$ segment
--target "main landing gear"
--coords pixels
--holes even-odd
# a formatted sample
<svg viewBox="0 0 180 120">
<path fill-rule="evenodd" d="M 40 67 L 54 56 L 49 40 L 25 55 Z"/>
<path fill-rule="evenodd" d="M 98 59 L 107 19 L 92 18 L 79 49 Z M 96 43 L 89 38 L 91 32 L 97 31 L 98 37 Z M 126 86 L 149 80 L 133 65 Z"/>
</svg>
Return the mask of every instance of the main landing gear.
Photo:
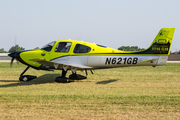
<svg viewBox="0 0 180 120">
<path fill-rule="evenodd" d="M 22 75 L 31 67 L 28 66 L 21 74 L 19 78 L 20 81 L 29 81 L 34 79 L 38 77 L 37 76 L 27 75 Z"/>
<path fill-rule="evenodd" d="M 88 73 L 87 75 L 87 71 L 85 68 L 86 76 L 80 75 L 75 73 L 77 72 L 72 70 L 72 74 L 68 76 L 70 77 L 68 79 L 66 76 L 68 70 L 65 71 L 62 67 L 62 75 L 58 77 L 55 78 L 55 81 L 59 83 L 64 83 L 75 82 L 73 81 L 77 80 L 87 79 L 86 75 L 87 77 Z M 24 75 L 24 74 L 30 67 L 29 65 L 21 74 L 19 78 L 20 81 L 29 81 L 34 79 L 38 77 L 36 76 L 28 75 Z M 92 74 L 93 74 L 92 70 L 90 70 Z"/>
<path fill-rule="evenodd" d="M 59 83 L 64 83 L 75 82 L 73 81 L 78 80 L 87 79 L 87 77 L 82 75 L 76 74 L 76 70 L 74 73 L 73 71 L 71 75 L 69 75 L 69 78 L 65 77 L 67 72 L 67 70 L 65 71 L 62 67 L 62 75 L 56 78 L 55 81 Z M 86 76 L 87 74 L 87 70 L 85 70 L 86 72 Z M 92 70 L 91 73 L 93 74 Z"/>
<path fill-rule="evenodd" d="M 65 77 L 67 73 L 67 69 L 66 72 L 63 68 L 62 70 L 62 75 L 58 77 L 55 78 L 55 81 L 59 83 L 66 83 L 73 82 L 73 80 L 69 79 L 66 77 Z"/>
</svg>

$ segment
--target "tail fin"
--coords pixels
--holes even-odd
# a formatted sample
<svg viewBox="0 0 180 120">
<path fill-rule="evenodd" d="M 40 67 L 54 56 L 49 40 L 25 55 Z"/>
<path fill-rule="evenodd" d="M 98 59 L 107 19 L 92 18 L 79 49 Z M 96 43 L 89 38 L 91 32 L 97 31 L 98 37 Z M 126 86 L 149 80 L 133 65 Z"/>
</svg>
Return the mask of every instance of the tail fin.
<svg viewBox="0 0 180 120">
<path fill-rule="evenodd" d="M 154 40 L 150 46 L 150 47 L 145 50 L 140 52 L 140 54 L 161 54 L 160 57 L 161 55 L 166 56 L 170 54 L 170 49 L 174 33 L 175 29 L 176 28 L 168 27 L 166 28 L 162 28 L 159 32 Z"/>
</svg>

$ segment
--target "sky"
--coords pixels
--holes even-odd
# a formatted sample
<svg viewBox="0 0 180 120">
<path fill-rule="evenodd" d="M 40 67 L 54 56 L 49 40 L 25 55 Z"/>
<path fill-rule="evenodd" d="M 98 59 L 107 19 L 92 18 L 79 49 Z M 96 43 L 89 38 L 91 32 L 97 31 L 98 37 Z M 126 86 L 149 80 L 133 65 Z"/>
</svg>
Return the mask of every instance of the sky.
<svg viewBox="0 0 180 120">
<path fill-rule="evenodd" d="M 171 52 L 172 51 L 180 50 L 180 0 L 0 0 L 0 49 L 3 48 L 7 51 L 16 44 L 27 49 L 33 49 L 37 47 L 42 47 L 46 44 L 52 41 L 64 39 L 81 40 L 88 42 L 96 43 L 117 49 L 121 46 L 137 46 L 141 48 L 148 48 L 154 39 L 161 28 L 166 27 L 174 27 L 176 28 L 171 48 Z"/>
</svg>

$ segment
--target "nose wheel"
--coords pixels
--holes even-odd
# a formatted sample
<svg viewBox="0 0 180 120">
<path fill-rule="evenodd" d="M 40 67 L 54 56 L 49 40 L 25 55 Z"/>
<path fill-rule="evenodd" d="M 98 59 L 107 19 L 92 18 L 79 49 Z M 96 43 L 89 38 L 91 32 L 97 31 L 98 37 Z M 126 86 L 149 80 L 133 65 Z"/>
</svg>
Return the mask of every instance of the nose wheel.
<svg viewBox="0 0 180 120">
<path fill-rule="evenodd" d="M 22 75 L 24 76 L 20 76 L 19 79 L 21 81 L 29 81 L 34 79 L 38 77 L 37 76 L 27 75 Z"/>
<path fill-rule="evenodd" d="M 21 74 L 19 78 L 20 81 L 29 81 L 34 79 L 38 77 L 37 76 L 27 75 L 22 75 L 31 67 L 28 66 Z"/>
</svg>

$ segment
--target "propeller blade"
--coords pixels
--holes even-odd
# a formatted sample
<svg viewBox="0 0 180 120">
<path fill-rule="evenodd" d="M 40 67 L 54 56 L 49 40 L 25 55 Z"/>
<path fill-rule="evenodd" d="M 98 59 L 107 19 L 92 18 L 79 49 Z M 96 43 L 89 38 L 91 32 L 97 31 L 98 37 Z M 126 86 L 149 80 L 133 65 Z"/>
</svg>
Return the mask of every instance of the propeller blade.
<svg viewBox="0 0 180 120">
<path fill-rule="evenodd" d="M 11 68 L 14 60 L 14 58 L 17 62 L 18 65 L 19 63 L 19 62 L 17 58 L 19 55 L 17 52 L 13 52 L 7 55 L 11 57 L 12 57 L 10 65 Z"/>
<path fill-rule="evenodd" d="M 11 68 L 12 66 L 12 64 L 15 58 L 13 57 L 12 57 L 10 65 Z"/>
</svg>

